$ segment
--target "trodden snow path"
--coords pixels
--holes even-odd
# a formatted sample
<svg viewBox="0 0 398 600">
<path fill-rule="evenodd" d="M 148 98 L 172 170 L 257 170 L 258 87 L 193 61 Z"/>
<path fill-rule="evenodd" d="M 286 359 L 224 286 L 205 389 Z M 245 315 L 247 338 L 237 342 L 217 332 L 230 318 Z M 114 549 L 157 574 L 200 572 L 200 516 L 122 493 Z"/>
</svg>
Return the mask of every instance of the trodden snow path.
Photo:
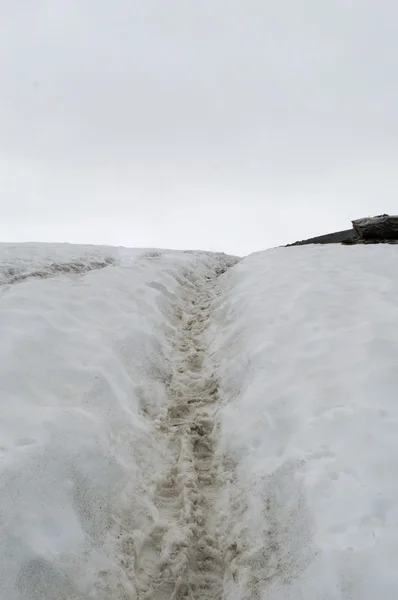
<svg viewBox="0 0 398 600">
<path fill-rule="evenodd" d="M 134 567 L 136 592 L 138 600 L 215 600 L 223 598 L 223 558 L 214 521 L 213 508 L 218 489 L 217 471 L 214 459 L 215 441 L 213 437 L 215 425 L 214 414 L 217 408 L 218 392 L 217 380 L 209 368 L 204 365 L 207 349 L 205 333 L 215 293 L 214 289 L 217 278 L 237 261 L 224 255 L 215 255 L 214 263 L 207 274 L 201 276 L 194 282 L 187 282 L 182 291 L 182 301 L 175 315 L 176 334 L 174 342 L 173 376 L 168 384 L 169 405 L 167 410 L 154 426 L 166 437 L 174 461 L 165 478 L 157 483 L 154 500 L 157 512 L 152 525 L 136 554 Z"/>
</svg>

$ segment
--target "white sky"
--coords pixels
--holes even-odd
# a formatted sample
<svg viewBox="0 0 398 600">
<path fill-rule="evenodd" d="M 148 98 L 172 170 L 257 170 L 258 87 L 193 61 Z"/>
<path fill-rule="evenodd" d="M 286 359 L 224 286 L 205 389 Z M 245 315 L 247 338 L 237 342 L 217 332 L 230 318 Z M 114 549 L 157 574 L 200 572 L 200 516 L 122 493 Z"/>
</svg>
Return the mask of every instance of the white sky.
<svg viewBox="0 0 398 600">
<path fill-rule="evenodd" d="M 2 0 L 0 26 L 0 240 L 5 241 L 60 241 L 218 250 L 241 254 L 350 226 L 350 219 L 383 212 L 398 213 L 398 4 L 389 0 L 187 0 Z"/>
</svg>

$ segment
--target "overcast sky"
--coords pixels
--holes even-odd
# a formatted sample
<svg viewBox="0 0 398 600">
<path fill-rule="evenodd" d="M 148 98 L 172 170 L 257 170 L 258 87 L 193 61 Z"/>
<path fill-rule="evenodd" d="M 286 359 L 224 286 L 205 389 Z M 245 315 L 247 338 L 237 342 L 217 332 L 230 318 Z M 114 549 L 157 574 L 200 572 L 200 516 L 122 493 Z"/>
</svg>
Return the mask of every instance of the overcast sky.
<svg viewBox="0 0 398 600">
<path fill-rule="evenodd" d="M 198 248 L 242 254 L 350 226 L 350 219 L 385 212 L 398 213 L 398 4 L 390 0 L 112 0 L 1 0 L 0 39 L 0 241 L 62 241 L 150 247 Z"/>
</svg>

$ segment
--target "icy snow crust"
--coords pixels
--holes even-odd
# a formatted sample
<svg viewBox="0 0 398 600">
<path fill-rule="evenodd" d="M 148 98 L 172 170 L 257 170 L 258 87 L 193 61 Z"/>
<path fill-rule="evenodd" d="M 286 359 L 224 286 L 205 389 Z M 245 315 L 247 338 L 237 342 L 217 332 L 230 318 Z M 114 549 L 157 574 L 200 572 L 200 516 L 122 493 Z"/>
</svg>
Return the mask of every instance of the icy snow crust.
<svg viewBox="0 0 398 600">
<path fill-rule="evenodd" d="M 131 250 L 102 247 L 35 244 L 1 244 L 0 249 L 0 381 L 1 393 L 0 448 L 0 596 L 6 600 L 133 599 L 133 588 L 125 573 L 123 555 L 129 553 L 129 539 L 121 540 L 122 533 L 138 531 L 153 509 L 152 497 L 155 483 L 169 466 L 170 458 L 162 437 L 154 433 L 153 425 L 167 403 L 166 384 L 172 373 L 171 357 L 174 328 L 171 318 L 178 308 L 180 289 L 199 275 L 212 261 L 212 254 Z"/>
<path fill-rule="evenodd" d="M 234 266 L 222 256 L 205 253 L 44 244 L 0 244 L 0 587 L 3 600 L 204 600 L 396 600 L 398 587 L 398 400 L 398 279 L 397 246 L 312 246 L 278 249 L 252 255 Z"/>
<path fill-rule="evenodd" d="M 398 253 L 396 247 L 312 247 L 272 250 L 250 256 L 231 269 L 218 284 L 219 298 L 214 306 L 212 334 L 222 331 L 211 342 L 212 359 L 219 362 L 220 427 L 218 457 L 223 465 L 224 488 L 217 502 L 226 549 L 224 597 L 229 599 L 296 600 L 396 600 L 398 593 L 398 399 Z"/>
</svg>

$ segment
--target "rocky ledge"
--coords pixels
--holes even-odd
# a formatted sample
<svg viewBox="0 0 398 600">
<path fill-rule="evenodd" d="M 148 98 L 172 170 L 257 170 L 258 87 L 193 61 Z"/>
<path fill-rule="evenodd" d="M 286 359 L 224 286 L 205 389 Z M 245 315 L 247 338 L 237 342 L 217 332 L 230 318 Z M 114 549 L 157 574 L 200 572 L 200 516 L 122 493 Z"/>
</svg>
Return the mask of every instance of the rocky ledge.
<svg viewBox="0 0 398 600">
<path fill-rule="evenodd" d="M 334 244 L 338 243 L 346 245 L 363 244 L 388 243 L 398 243 L 398 215 L 392 215 L 384 214 L 373 217 L 360 218 L 352 221 L 352 229 L 327 234 L 289 244 L 286 246 L 293 246 L 313 244 Z"/>
</svg>

